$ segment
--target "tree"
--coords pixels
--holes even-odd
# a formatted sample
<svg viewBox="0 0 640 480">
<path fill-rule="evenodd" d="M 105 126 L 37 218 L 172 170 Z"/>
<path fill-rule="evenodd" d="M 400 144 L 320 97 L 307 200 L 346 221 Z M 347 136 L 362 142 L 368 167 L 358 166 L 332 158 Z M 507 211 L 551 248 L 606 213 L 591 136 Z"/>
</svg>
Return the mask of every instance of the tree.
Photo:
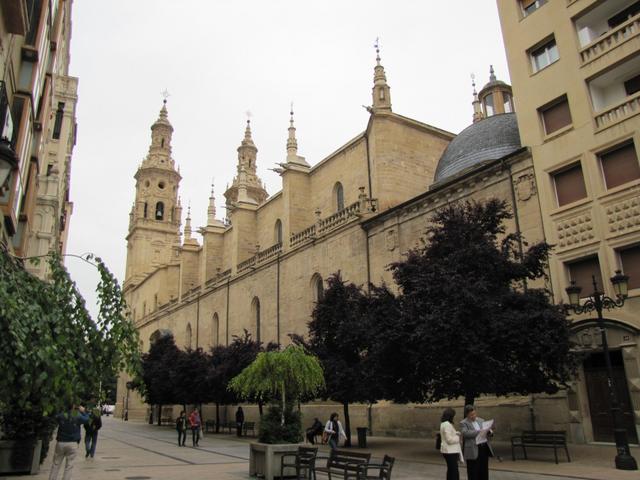
<svg viewBox="0 0 640 480">
<path fill-rule="evenodd" d="M 570 379 L 575 370 L 576 360 L 571 352 L 569 324 L 561 308 L 552 304 L 546 291 L 527 288 L 527 281 L 544 277 L 550 246 L 542 241 L 524 250 L 524 243 L 518 233 L 506 233 L 504 222 L 512 217 L 504 201 L 492 199 L 484 203 L 465 203 L 448 205 L 434 214 L 424 244 L 408 253 L 406 260 L 392 264 L 390 268 L 401 290 L 402 330 L 413 333 L 407 337 L 406 351 L 415 367 L 407 372 L 396 372 L 401 381 L 413 387 L 401 393 L 400 400 L 431 401 L 462 396 L 469 405 L 481 394 L 493 394 L 553 392 Z"/>
<path fill-rule="evenodd" d="M 349 403 L 358 402 L 372 402 L 379 398 L 379 386 L 371 364 L 367 359 L 370 340 L 370 329 L 367 322 L 366 307 L 366 299 L 360 287 L 343 281 L 339 271 L 327 279 L 327 287 L 322 298 L 317 303 L 312 314 L 312 319 L 309 323 L 309 338 L 306 344 L 310 352 L 318 357 L 326 373 L 326 396 L 342 404 L 344 413 L 346 438 L 345 445 L 350 447 L 350 428 Z M 294 342 L 304 343 L 300 337 L 293 336 Z"/>
<path fill-rule="evenodd" d="M 97 267 L 101 278 L 98 287 L 99 313 L 95 323 L 86 309 L 85 302 L 61 262 L 60 256 L 53 253 L 46 256 L 51 273 L 47 282 L 30 275 L 24 268 L 23 260 L 12 256 L 4 249 L 0 249 L 0 363 L 4 371 L 0 378 L 0 406 L 2 429 L 6 437 L 12 439 L 43 439 L 43 449 L 41 459 L 45 458 L 53 427 L 50 416 L 81 400 L 96 396 L 102 384 L 107 384 L 119 370 L 123 370 L 136 377 L 140 371 L 138 335 L 131 321 L 117 281 L 100 258 L 89 255 L 81 258 Z"/>
<path fill-rule="evenodd" d="M 244 399 L 259 396 L 274 397 L 280 399 L 280 428 L 285 427 L 285 416 L 292 408 L 294 401 L 304 395 L 315 395 L 324 385 L 324 378 L 322 368 L 316 357 L 307 354 L 301 346 L 295 345 L 290 345 L 282 351 L 260 352 L 254 361 L 230 382 L 229 388 Z M 301 430 L 298 426 L 298 431 L 292 440 L 299 441 Z M 261 442 L 268 433 L 261 426 Z M 274 416 L 270 412 L 269 417 Z"/>
<path fill-rule="evenodd" d="M 151 405 L 158 405 L 159 409 L 157 423 L 161 425 L 161 415 L 162 405 L 168 405 L 180 402 L 176 398 L 173 382 L 176 376 L 174 372 L 175 366 L 181 353 L 175 343 L 174 337 L 168 334 L 159 336 L 155 341 L 151 343 L 149 351 L 142 355 L 142 381 L 144 385 L 144 393 L 145 401 Z"/>
<path fill-rule="evenodd" d="M 207 388 L 207 381 L 208 369 L 211 362 L 210 356 L 200 348 L 194 349 L 188 348 L 186 351 L 178 350 L 177 354 L 172 365 L 166 365 L 170 372 L 170 382 L 172 389 L 172 397 L 176 403 L 181 404 L 186 411 L 186 404 L 201 404 L 207 402 L 209 395 Z"/>
</svg>

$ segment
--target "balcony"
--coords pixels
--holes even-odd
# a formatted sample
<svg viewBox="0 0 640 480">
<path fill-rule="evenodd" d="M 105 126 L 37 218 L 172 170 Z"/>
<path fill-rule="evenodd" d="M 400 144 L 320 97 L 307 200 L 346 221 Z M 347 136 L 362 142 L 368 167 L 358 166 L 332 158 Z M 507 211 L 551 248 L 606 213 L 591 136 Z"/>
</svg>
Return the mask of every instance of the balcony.
<svg viewBox="0 0 640 480">
<path fill-rule="evenodd" d="M 588 86 L 594 111 L 596 112 L 594 117 L 597 129 L 603 129 L 637 114 L 639 105 L 640 85 L 640 54 L 588 82 Z"/>
<path fill-rule="evenodd" d="M 628 0 L 609 0 L 574 21 L 580 46 L 579 55 L 583 66 L 603 56 L 632 39 L 637 37 L 640 33 L 640 2 L 630 4 Z"/>
</svg>

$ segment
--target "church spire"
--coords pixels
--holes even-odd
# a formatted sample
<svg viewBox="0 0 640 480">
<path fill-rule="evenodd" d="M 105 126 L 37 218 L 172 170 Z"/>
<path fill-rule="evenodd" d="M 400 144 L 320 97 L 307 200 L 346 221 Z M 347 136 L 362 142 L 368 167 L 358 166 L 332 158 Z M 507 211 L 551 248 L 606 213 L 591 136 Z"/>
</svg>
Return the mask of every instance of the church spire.
<svg viewBox="0 0 640 480">
<path fill-rule="evenodd" d="M 190 208 L 190 203 L 188 206 L 187 215 L 185 223 L 184 234 L 184 241 L 187 242 L 187 241 L 192 239 L 191 215 Z"/>
<path fill-rule="evenodd" d="M 373 103 L 372 107 L 373 113 L 384 111 L 391 112 L 390 88 L 387 82 L 385 70 L 381 63 L 380 54 L 380 48 L 379 41 L 377 38 L 375 45 L 376 53 L 376 65 L 374 68 L 374 84 L 372 92 Z"/>
<path fill-rule="evenodd" d="M 216 212 L 214 192 L 214 183 L 212 180 L 211 189 L 211 193 L 209 199 L 209 203 L 207 211 L 207 225 L 214 225 L 216 222 Z"/>
<path fill-rule="evenodd" d="M 151 126 L 151 142 L 148 155 L 143 162 L 143 167 L 156 167 L 174 170 L 174 162 L 171 156 L 171 143 L 173 128 L 168 118 L 168 113 L 166 105 L 167 101 L 165 96 L 158 118 Z"/>
<path fill-rule="evenodd" d="M 484 115 L 482 111 L 481 104 L 476 90 L 475 75 L 471 74 L 473 93 L 473 99 L 472 103 L 473 107 L 473 124 L 483 119 Z"/>
<path fill-rule="evenodd" d="M 298 145 L 296 135 L 296 129 L 294 125 L 294 121 L 293 102 L 291 102 L 290 117 L 288 132 L 287 147 L 287 156 L 286 160 L 287 164 L 295 164 L 300 165 L 305 167 L 309 167 L 309 166 L 305 159 L 297 154 L 298 149 Z"/>
</svg>

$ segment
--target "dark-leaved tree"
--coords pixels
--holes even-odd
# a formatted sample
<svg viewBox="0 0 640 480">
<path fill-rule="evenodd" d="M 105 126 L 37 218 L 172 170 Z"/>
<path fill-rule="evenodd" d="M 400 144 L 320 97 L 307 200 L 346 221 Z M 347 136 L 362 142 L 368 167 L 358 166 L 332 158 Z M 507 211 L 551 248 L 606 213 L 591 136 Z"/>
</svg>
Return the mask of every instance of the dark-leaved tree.
<svg viewBox="0 0 640 480">
<path fill-rule="evenodd" d="M 142 379 L 144 383 L 145 401 L 150 405 L 158 405 L 158 425 L 161 425 L 161 417 L 162 405 L 170 405 L 176 403 L 181 403 L 175 397 L 175 389 L 172 382 L 175 375 L 172 371 L 181 353 L 175 343 L 173 335 L 162 335 L 151 344 L 148 352 L 142 355 Z"/>
<path fill-rule="evenodd" d="M 174 360 L 173 365 L 169 367 L 172 387 L 173 385 L 173 397 L 177 403 L 181 404 L 185 410 L 187 404 L 200 405 L 208 400 L 207 382 L 208 370 L 210 363 L 210 356 L 200 348 L 194 349 L 188 348 L 186 351 L 179 350 Z"/>
<path fill-rule="evenodd" d="M 379 384 L 375 378 L 375 373 L 368 361 L 368 347 L 370 340 L 370 330 L 367 323 L 366 306 L 366 298 L 361 288 L 354 284 L 343 281 L 339 271 L 327 279 L 327 287 L 322 298 L 317 303 L 312 314 L 312 319 L 309 323 L 309 337 L 306 345 L 301 337 L 292 336 L 294 343 L 301 343 L 320 360 L 325 374 L 326 396 L 343 405 L 346 438 L 345 446 L 351 446 L 349 404 L 355 402 L 373 402 L 379 398 Z"/>
<path fill-rule="evenodd" d="M 527 288 L 527 281 L 544 277 L 550 246 L 544 242 L 525 248 L 519 233 L 506 234 L 505 223 L 512 216 L 504 201 L 494 199 L 486 202 L 451 204 L 435 213 L 427 230 L 427 239 L 422 246 L 408 252 L 406 260 L 392 264 L 390 268 L 401 291 L 400 300 L 402 315 L 399 321 L 402 331 L 411 333 L 404 348 L 407 362 L 414 366 L 403 373 L 400 369 L 396 372 L 398 383 L 411 387 L 399 390 L 399 401 L 431 401 L 462 396 L 469 405 L 480 394 L 525 394 L 556 391 L 575 371 L 576 359 L 571 352 L 569 324 L 561 308 L 552 304 L 545 290 Z M 393 325 L 389 334 L 393 338 Z"/>
</svg>

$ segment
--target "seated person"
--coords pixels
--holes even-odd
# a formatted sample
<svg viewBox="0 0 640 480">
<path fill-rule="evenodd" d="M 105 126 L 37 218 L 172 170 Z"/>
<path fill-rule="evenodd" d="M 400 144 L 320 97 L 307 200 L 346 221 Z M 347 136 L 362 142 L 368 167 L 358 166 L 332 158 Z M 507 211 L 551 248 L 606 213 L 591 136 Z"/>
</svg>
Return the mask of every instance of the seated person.
<svg viewBox="0 0 640 480">
<path fill-rule="evenodd" d="M 322 434 L 324 428 L 322 424 L 316 417 L 312 426 L 306 429 L 306 438 L 311 444 L 315 444 L 315 436 Z"/>
</svg>

